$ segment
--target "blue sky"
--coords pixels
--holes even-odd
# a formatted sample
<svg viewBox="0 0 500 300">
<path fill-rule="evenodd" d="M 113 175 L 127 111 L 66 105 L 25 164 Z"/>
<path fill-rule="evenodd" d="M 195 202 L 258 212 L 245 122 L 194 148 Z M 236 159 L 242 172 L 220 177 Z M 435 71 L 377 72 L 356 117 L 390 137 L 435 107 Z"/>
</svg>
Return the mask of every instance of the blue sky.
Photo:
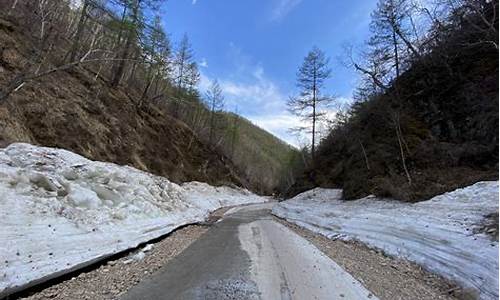
<svg viewBox="0 0 500 300">
<path fill-rule="evenodd" d="M 160 12 L 165 30 L 171 34 L 171 39 L 175 44 L 185 32 L 191 41 L 201 73 L 200 91 L 205 90 L 211 80 L 218 78 L 224 91 L 227 110 L 236 111 L 256 124 L 292 144 L 297 145 L 304 141 L 291 134 L 287 129 L 300 124 L 300 120 L 289 113 L 286 108 L 287 98 L 296 93 L 295 82 L 295 74 L 307 52 L 315 45 L 324 50 L 331 59 L 332 75 L 324 92 L 338 96 L 339 101 L 348 101 L 356 84 L 357 76 L 354 71 L 344 68 L 337 58 L 342 54 L 342 46 L 346 43 L 360 44 L 368 37 L 370 14 L 376 4 L 376 0 L 177 0 L 169 0 L 161 7 Z"/>
</svg>

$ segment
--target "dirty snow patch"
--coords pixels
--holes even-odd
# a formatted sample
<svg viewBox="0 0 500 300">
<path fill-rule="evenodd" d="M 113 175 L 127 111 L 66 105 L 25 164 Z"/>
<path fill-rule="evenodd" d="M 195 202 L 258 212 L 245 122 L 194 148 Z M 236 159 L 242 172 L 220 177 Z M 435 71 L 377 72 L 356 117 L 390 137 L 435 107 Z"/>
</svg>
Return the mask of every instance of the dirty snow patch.
<svg viewBox="0 0 500 300">
<path fill-rule="evenodd" d="M 489 236 L 474 231 L 476 225 L 481 223 L 485 216 L 498 211 L 499 187 L 497 182 L 480 182 L 470 186 L 437 196 L 429 200 L 413 204 L 386 199 L 379 199 L 372 196 L 353 201 L 341 201 L 342 191 L 337 189 L 312 189 L 273 207 L 273 214 L 332 239 L 359 240 L 372 247 L 381 249 L 387 254 L 407 259 L 462 285 L 473 290 L 483 299 L 498 299 L 498 257 L 499 249 L 497 241 L 492 241 Z"/>
<path fill-rule="evenodd" d="M 203 221 L 210 212 L 224 206 L 263 202 L 267 200 L 242 189 L 223 187 L 214 187 L 207 184 L 195 182 L 178 185 L 160 177 L 126 166 L 94 161 L 64 150 L 17 143 L 0 150 L 0 246 L 0 297 L 41 281 L 46 280 L 111 255 L 131 248 L 168 233 L 182 225 Z M 147 246 L 137 255 L 142 256 L 149 250 Z"/>
</svg>

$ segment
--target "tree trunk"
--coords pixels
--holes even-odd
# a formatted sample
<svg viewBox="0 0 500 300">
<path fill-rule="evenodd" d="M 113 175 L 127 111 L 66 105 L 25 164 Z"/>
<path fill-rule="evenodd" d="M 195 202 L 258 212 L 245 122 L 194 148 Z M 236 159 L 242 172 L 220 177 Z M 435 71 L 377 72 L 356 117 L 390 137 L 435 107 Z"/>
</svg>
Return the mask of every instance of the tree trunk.
<svg viewBox="0 0 500 300">
<path fill-rule="evenodd" d="M 120 28 L 116 41 L 116 45 L 114 46 L 118 47 L 122 39 L 123 33 L 123 24 L 124 24 L 127 12 L 127 7 L 125 4 L 124 6 L 121 19 Z"/>
<path fill-rule="evenodd" d="M 233 161 L 234 159 L 234 152 L 236 141 L 238 130 L 238 125 L 239 121 L 237 116 L 235 114 L 233 122 L 233 126 L 231 134 L 231 139 L 230 152 L 230 156 Z"/>
<path fill-rule="evenodd" d="M 85 25 L 87 18 L 87 8 L 89 4 L 89 0 L 84 0 L 82 10 L 79 21 L 77 27 L 77 31 L 73 39 L 73 43 L 70 50 L 69 55 L 69 62 L 71 62 L 75 60 L 77 53 L 79 45 L 80 40 L 82 36 Z"/>
<path fill-rule="evenodd" d="M 215 102 L 215 100 L 213 100 L 212 105 L 211 113 L 210 118 L 209 135 L 209 144 L 212 145 L 213 136 L 214 126 Z"/>
<path fill-rule="evenodd" d="M 9 16 L 11 15 L 12 11 L 16 8 L 18 1 L 19 0 L 14 0 L 13 4 L 12 5 L 9 10 L 8 15 Z"/>
<path fill-rule="evenodd" d="M 367 169 L 370 170 L 369 161 L 363 144 L 360 139 L 359 142 L 359 143 L 361 147 L 363 155 L 364 155 L 364 157 Z"/>
<path fill-rule="evenodd" d="M 179 63 L 179 74 L 178 81 L 177 85 L 178 89 L 181 89 L 184 81 L 184 66 L 185 62 L 184 61 L 184 57 L 181 57 L 181 61 Z"/>
<path fill-rule="evenodd" d="M 128 29 L 128 33 L 125 47 L 117 68 L 113 76 L 111 84 L 114 87 L 118 86 L 123 75 L 125 69 L 126 59 L 128 58 L 129 54 L 134 38 L 135 28 L 137 24 L 138 20 L 139 0 L 135 0 L 133 5 L 132 14 L 132 22 L 131 28 Z"/>
<path fill-rule="evenodd" d="M 392 35 L 394 50 L 395 61 L 396 73 L 396 78 L 399 78 L 400 71 L 399 68 L 399 61 L 398 48 L 398 44 L 395 30 L 394 29 Z"/>
<path fill-rule="evenodd" d="M 404 154 L 404 150 L 402 140 L 402 134 L 400 125 L 399 116 L 397 116 L 396 123 L 396 133 L 398 141 L 400 152 L 402 163 L 403 168 L 408 181 L 409 186 L 410 185 L 412 184 L 412 180 L 406 164 L 406 159 Z"/>
<path fill-rule="evenodd" d="M 155 78 L 153 91 L 153 95 L 156 95 L 158 91 L 158 87 L 160 78 L 160 69 L 158 69 L 155 75 Z"/>
<path fill-rule="evenodd" d="M 139 106 L 140 107 L 142 107 L 143 102 L 146 97 L 147 94 L 153 82 L 155 81 L 156 73 L 151 78 L 151 71 L 150 71 L 147 77 L 148 79 L 146 86 L 144 89 L 140 99 Z"/>
<path fill-rule="evenodd" d="M 113 87 L 117 87 L 119 84 L 122 78 L 125 68 L 125 60 L 129 55 L 129 50 L 131 46 L 133 37 L 132 33 L 132 29 L 128 36 L 124 51 L 120 61 L 119 62 L 115 72 L 114 71 L 113 78 L 111 84 Z"/>
<path fill-rule="evenodd" d="M 316 116 L 316 70 L 314 71 L 313 80 L 313 102 L 312 106 L 313 110 L 312 121 L 312 137 L 311 152 L 312 164 L 314 167 L 315 159 L 315 146 Z"/>
</svg>

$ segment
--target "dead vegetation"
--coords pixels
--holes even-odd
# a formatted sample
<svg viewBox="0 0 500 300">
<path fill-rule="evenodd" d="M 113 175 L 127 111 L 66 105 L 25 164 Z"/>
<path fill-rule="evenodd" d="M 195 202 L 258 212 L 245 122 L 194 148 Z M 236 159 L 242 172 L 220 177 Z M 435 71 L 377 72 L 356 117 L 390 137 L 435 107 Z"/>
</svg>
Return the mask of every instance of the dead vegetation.
<svg viewBox="0 0 500 300">
<path fill-rule="evenodd" d="M 141 97 L 134 89 L 127 89 L 123 87 L 113 88 L 107 79 L 82 65 L 38 78 L 20 88 L 0 104 L 0 142 L 3 146 L 13 142 L 24 142 L 67 149 L 92 159 L 131 165 L 140 169 L 164 176 L 176 182 L 196 180 L 216 184 L 240 182 L 230 161 L 203 144 L 189 127 L 169 114 L 167 110 L 148 102 L 139 108 L 136 101 Z M 11 79 L 23 66 L 32 47 L 26 35 L 26 28 L 16 20 L 12 19 L 1 19 L 0 32 L 1 49 L 0 54 L 0 82 L 4 83 Z"/>
<path fill-rule="evenodd" d="M 197 180 L 213 184 L 239 184 L 260 193 L 272 193 L 282 182 L 281 178 L 294 179 L 289 174 L 289 157 L 296 155 L 296 150 L 243 118 L 234 114 L 221 111 L 216 114 L 217 127 L 208 135 L 209 110 L 196 89 L 199 78 L 193 52 L 186 36 L 177 50 L 173 48 L 158 18 L 143 18 L 145 12 L 152 12 L 161 1 L 84 0 L 81 7 L 71 9 L 71 0 L 37 1 L 0 2 L 0 147 L 13 142 L 24 142 L 67 149 L 93 159 L 125 164 L 166 177 L 176 182 Z"/>
<path fill-rule="evenodd" d="M 496 180 L 498 176 L 498 46 L 498 13 L 498 1 L 476 1 L 458 0 L 446 19 L 431 19 L 434 24 L 423 38 L 416 38 L 411 45 L 396 39 L 398 34 L 405 38 L 412 35 L 396 32 L 405 24 L 390 23 L 384 30 L 397 33 L 395 37 L 396 55 L 391 52 L 393 48 L 385 44 L 371 52 L 367 58 L 366 67 L 357 67 L 365 71 L 366 80 L 356 94 L 357 100 L 349 110 L 341 113 L 330 133 L 317 147 L 316 164 L 302 176 L 287 195 L 291 196 L 314 186 L 329 187 L 343 187 L 345 199 L 356 199 L 370 194 L 410 201 L 417 201 L 483 180 Z M 390 3 L 403 5 L 407 1 L 380 1 L 385 9 L 391 8 Z M 407 49 L 418 45 L 418 54 Z M 386 51 L 383 58 L 379 58 L 380 51 Z M 378 39 L 383 42 L 390 44 L 388 40 Z"/>
<path fill-rule="evenodd" d="M 492 240 L 494 240 L 498 242 L 499 238 L 499 213 L 497 212 L 484 216 L 484 219 L 482 223 L 477 225 L 478 226 L 474 229 L 474 233 L 484 233 L 491 236 Z"/>
</svg>

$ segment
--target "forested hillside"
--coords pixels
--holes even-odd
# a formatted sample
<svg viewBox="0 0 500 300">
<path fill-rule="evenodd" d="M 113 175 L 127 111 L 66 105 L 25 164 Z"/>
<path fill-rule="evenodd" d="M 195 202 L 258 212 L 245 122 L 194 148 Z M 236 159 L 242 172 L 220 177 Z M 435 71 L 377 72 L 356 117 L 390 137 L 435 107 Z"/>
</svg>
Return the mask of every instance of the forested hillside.
<svg viewBox="0 0 500 300">
<path fill-rule="evenodd" d="M 207 105 L 194 99 L 190 104 L 185 105 L 180 116 L 198 135 L 202 141 L 214 149 L 228 157 L 242 173 L 242 177 L 246 179 L 248 187 L 255 191 L 268 194 L 281 192 L 291 186 L 297 173 L 303 166 L 303 159 L 301 153 L 295 148 L 282 141 L 266 131 L 257 127 L 248 120 L 232 112 L 210 110 Z"/>
<path fill-rule="evenodd" d="M 421 200 L 481 180 L 498 179 L 498 1 L 445 1 L 425 7 L 416 5 L 410 0 L 379 1 L 377 9 L 372 13 L 371 38 L 360 51 L 347 46 L 347 63 L 363 75 L 363 79 L 357 91 L 354 105 L 347 111 L 340 112 L 333 128 L 328 136 L 318 145 L 313 166 L 302 175 L 299 181 L 288 193 L 293 194 L 315 186 L 344 188 L 344 198 L 351 199 L 373 194 L 411 201 Z"/>
<path fill-rule="evenodd" d="M 204 134 L 211 115 L 207 104 L 196 88 L 200 74 L 187 36 L 177 43 L 171 42 L 157 17 L 144 17 L 151 15 L 162 1 L 126 1 L 116 0 L 102 1 L 86 0 L 76 7 L 72 1 L 57 0 L 53 1 L 10 1 L 0 3 L 0 142 L 2 146 L 19 141 L 68 149 L 92 159 L 128 164 L 166 177 L 177 182 L 197 180 L 215 184 L 231 183 L 251 188 L 263 193 L 271 193 L 283 182 L 282 175 L 292 181 L 287 169 L 289 162 L 298 152 L 293 148 L 239 116 L 217 111 L 217 127 L 214 131 L 216 143 L 210 142 Z"/>
</svg>

